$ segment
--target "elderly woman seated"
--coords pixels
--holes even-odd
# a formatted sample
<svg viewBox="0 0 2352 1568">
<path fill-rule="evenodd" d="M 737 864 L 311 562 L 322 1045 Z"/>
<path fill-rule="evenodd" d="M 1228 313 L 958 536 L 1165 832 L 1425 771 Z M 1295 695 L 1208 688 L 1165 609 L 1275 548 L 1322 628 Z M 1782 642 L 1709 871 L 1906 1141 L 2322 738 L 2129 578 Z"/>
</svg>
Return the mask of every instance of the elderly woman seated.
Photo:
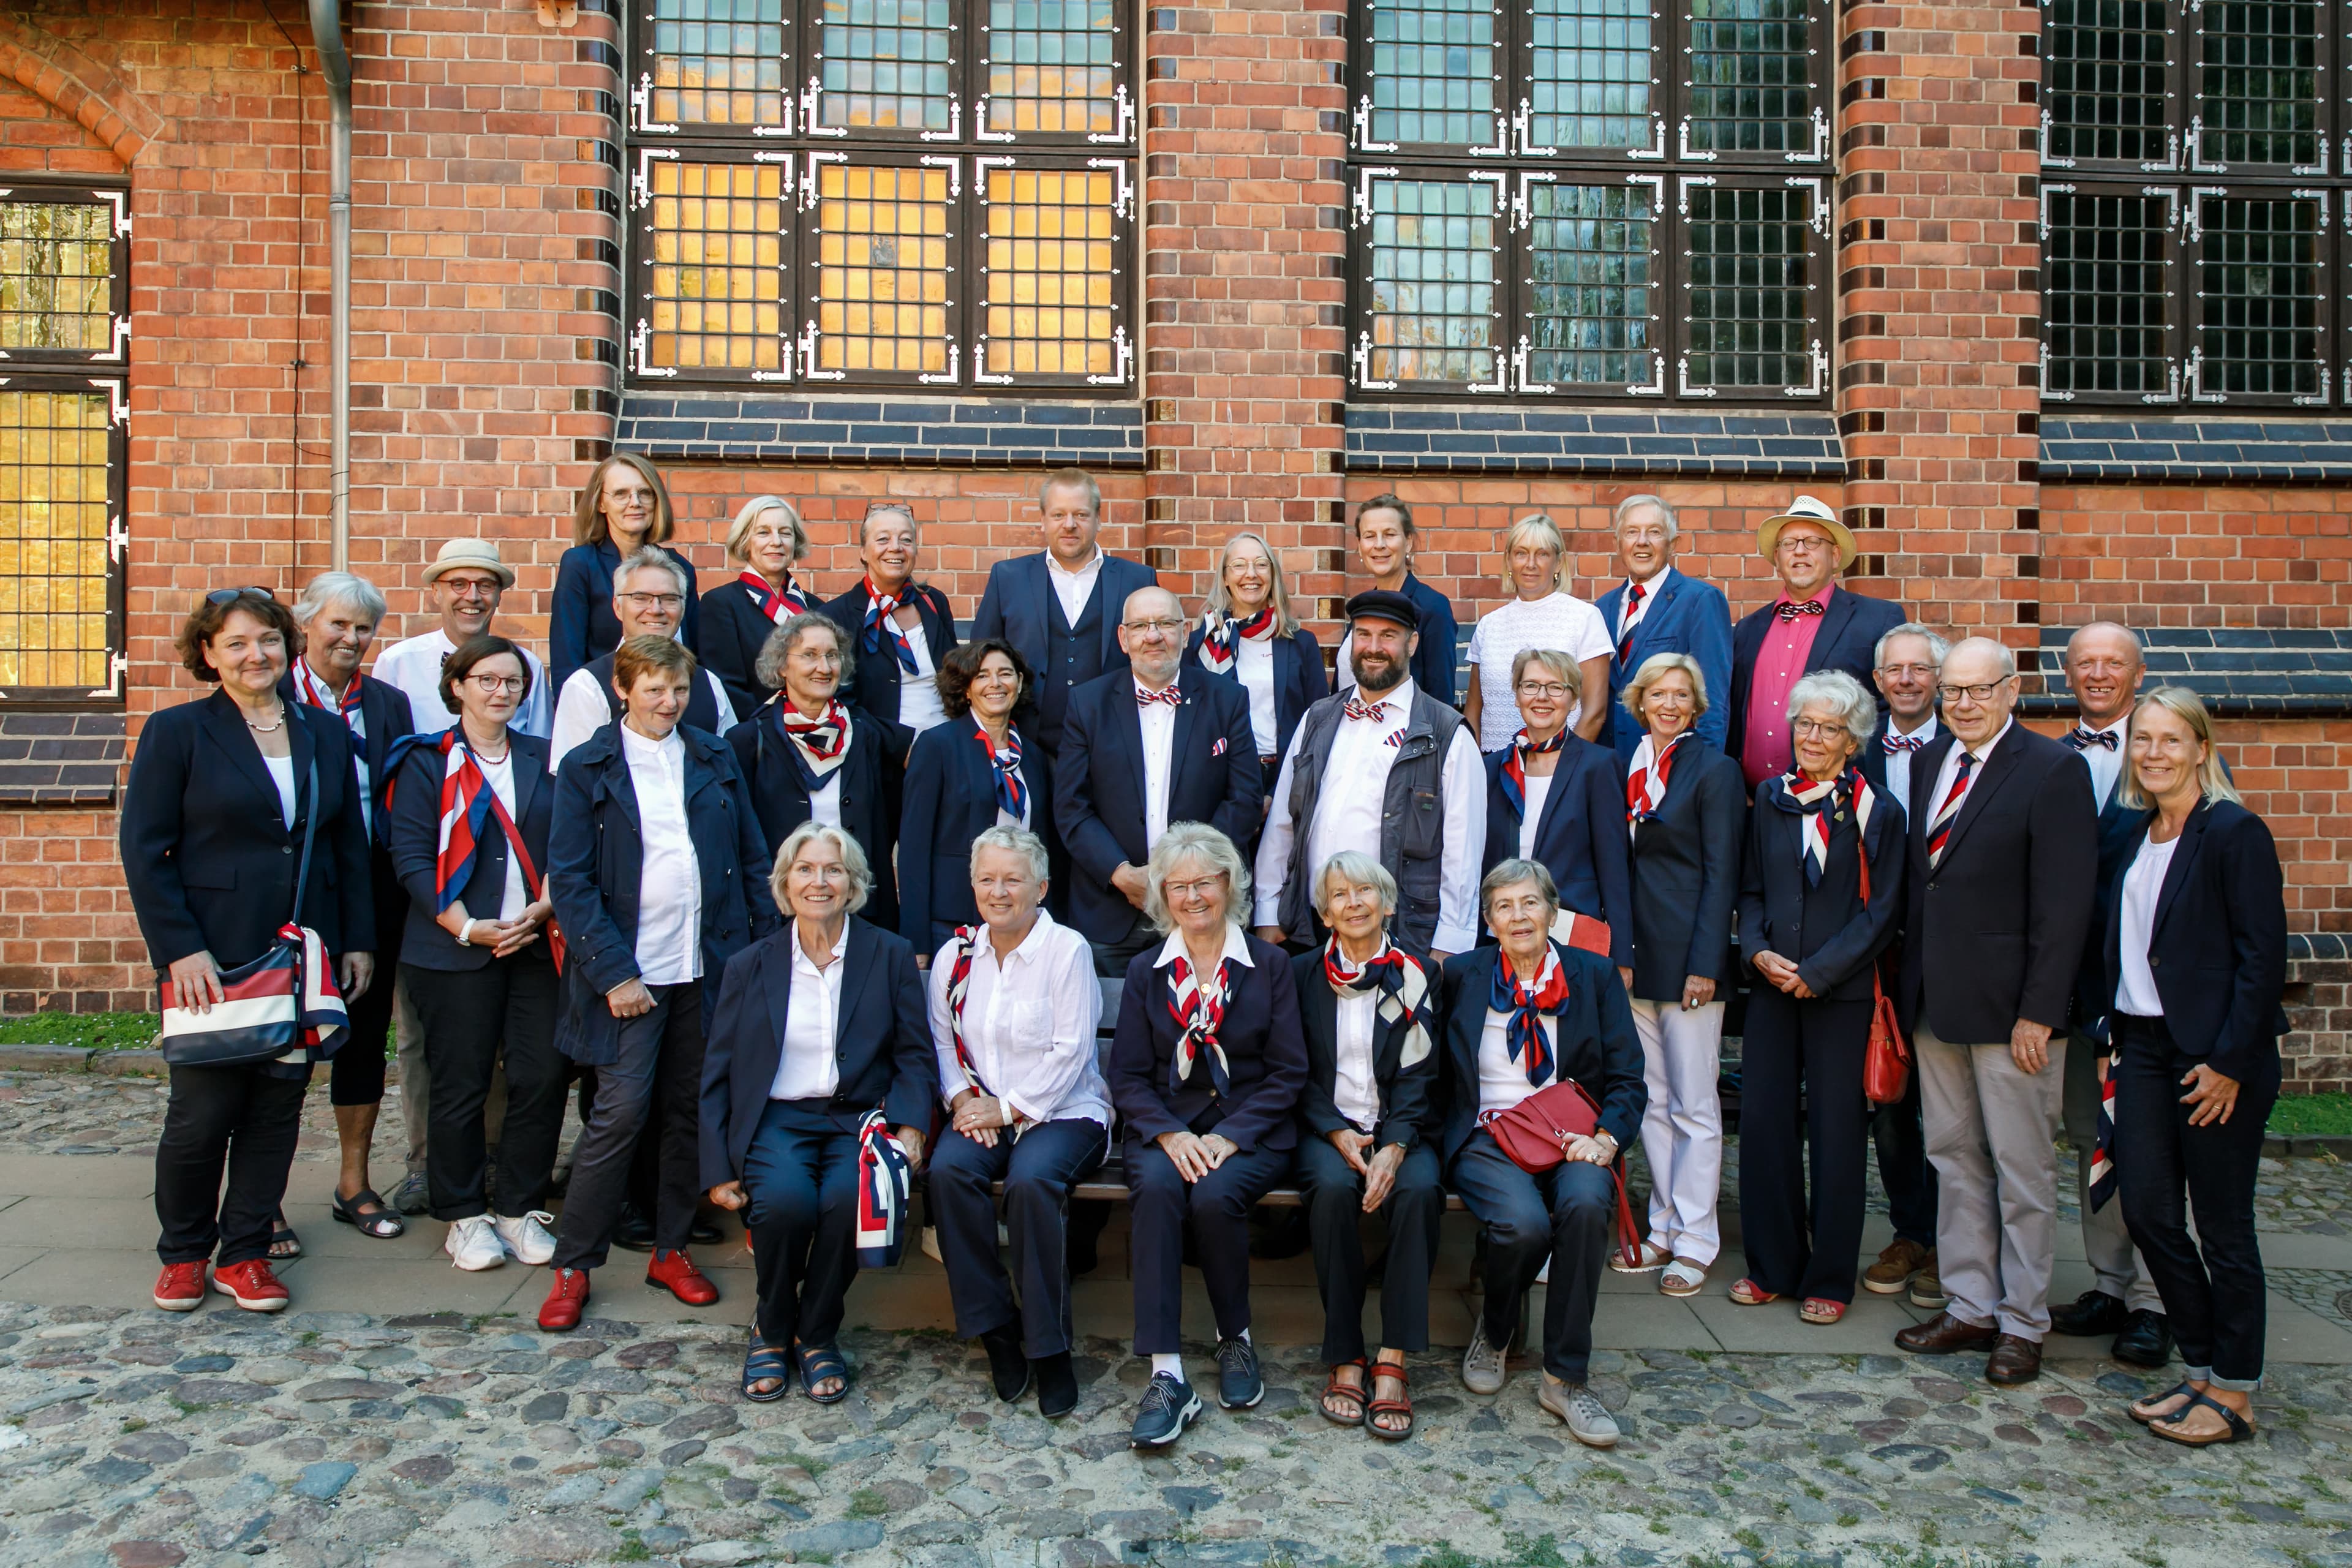
<svg viewBox="0 0 2352 1568">
<path fill-rule="evenodd" d="M 1433 1049 L 1438 973 L 1426 959 L 1396 944 L 1384 929 L 1396 903 L 1396 882 L 1373 855 L 1348 850 L 1324 863 L 1316 890 L 1318 912 L 1332 934 L 1324 945 L 1292 960 L 1308 1067 L 1298 1114 L 1308 1133 L 1299 1143 L 1298 1168 L 1326 1321 L 1323 1357 L 1332 1370 L 1320 1406 L 1326 1417 L 1393 1441 L 1410 1436 L 1414 1421 L 1406 1387 L 1405 1355 L 1427 1348 L 1429 1289 L 1444 1202 L 1433 1132 L 1438 1060 Z M 1368 1389 L 1362 1321 L 1368 1274 L 1359 1223 L 1362 1215 L 1385 1213 L 1389 1242 L 1381 1288 L 1382 1339 Z"/>
<path fill-rule="evenodd" d="M 729 961 L 707 1045 L 701 1085 L 700 1142 L 703 1182 L 714 1205 L 743 1212 L 754 1255 L 758 1298 L 741 1381 L 745 1397 L 763 1403 L 784 1395 L 795 1366 L 810 1398 L 825 1405 L 848 1394 L 848 1368 L 835 1344 L 846 1291 L 856 1272 L 862 1124 L 878 1107 L 914 1166 L 919 1166 L 939 1079 L 913 949 L 903 938 L 856 918 L 872 886 L 872 872 L 856 839 L 838 826 L 803 823 L 781 845 L 770 885 L 788 923 Z"/>
<path fill-rule="evenodd" d="M 1089 946 L 1076 930 L 1058 923 L 1039 906 L 1047 890 L 1047 853 L 1042 839 L 1020 827 L 1002 825 L 984 829 L 970 843 L 971 890 L 983 924 L 958 929 L 937 952 L 929 970 L 929 1017 L 942 1095 L 952 1119 L 934 1152 L 929 1191 L 960 1335 L 980 1339 L 989 1357 L 998 1398 L 1018 1401 L 1034 1378 L 1043 1415 L 1066 1416 L 1077 1404 L 1066 1239 L 1069 1190 L 1101 1167 L 1108 1151 L 1109 1098 L 1096 1061 L 1095 1038 L 1102 1004 Z M 1001 1180 L 1019 1296 L 1000 1258 L 992 1183 Z"/>
<path fill-rule="evenodd" d="M 1188 1228 L 1216 1323 L 1220 1404 L 1229 1409 L 1255 1406 L 1265 1394 L 1255 1352 L 1249 1340 L 1248 1216 L 1255 1204 L 1289 1171 L 1297 1133 L 1294 1110 L 1307 1073 L 1290 958 L 1280 949 L 1248 935 L 1241 922 L 1251 907 L 1248 872 L 1237 848 L 1222 832 L 1196 822 L 1172 824 L 1153 847 L 1146 870 L 1146 915 L 1166 941 L 1136 955 L 1127 969 L 1108 1077 L 1113 1103 L 1126 1130 L 1122 1156 L 1131 1195 L 1131 1248 L 1137 1353 L 1151 1356 L 1152 1371 L 1130 1437 L 1139 1449 L 1173 1443 L 1203 1407 L 1184 1374 L 1180 1348 L 1182 1267 Z"/>
</svg>

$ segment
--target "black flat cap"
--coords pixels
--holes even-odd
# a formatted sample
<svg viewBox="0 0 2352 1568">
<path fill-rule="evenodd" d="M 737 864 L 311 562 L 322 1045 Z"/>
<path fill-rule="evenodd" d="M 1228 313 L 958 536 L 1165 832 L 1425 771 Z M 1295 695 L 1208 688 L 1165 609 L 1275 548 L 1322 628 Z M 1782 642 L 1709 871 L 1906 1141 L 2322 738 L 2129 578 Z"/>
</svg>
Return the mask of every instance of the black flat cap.
<svg viewBox="0 0 2352 1568">
<path fill-rule="evenodd" d="M 1419 613 L 1414 602 L 1404 594 L 1390 590 L 1371 589 L 1358 594 L 1346 602 L 1345 612 L 1349 623 L 1363 618 L 1379 618 L 1390 620 L 1412 631 L 1418 631 Z"/>
</svg>

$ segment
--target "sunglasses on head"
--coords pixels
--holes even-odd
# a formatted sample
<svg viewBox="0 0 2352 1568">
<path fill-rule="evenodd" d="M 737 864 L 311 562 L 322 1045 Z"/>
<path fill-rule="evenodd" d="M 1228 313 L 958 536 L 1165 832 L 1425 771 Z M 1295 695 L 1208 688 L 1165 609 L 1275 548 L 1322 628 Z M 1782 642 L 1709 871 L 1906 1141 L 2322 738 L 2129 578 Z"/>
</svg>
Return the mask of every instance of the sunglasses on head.
<svg viewBox="0 0 2352 1568">
<path fill-rule="evenodd" d="M 257 586 L 215 589 L 205 595 L 206 603 L 215 606 L 231 605 L 247 595 L 256 595 L 275 603 L 274 594 L 268 588 Z"/>
</svg>

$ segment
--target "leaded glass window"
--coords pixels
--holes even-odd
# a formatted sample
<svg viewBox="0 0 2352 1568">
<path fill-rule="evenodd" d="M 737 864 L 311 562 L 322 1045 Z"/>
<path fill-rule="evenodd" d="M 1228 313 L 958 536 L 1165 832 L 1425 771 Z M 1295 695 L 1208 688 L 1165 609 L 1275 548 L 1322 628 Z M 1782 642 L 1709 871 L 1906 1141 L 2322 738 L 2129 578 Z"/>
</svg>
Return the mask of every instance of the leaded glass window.
<svg viewBox="0 0 2352 1568">
<path fill-rule="evenodd" d="M 2177 371 L 2168 325 L 2173 317 L 2170 275 L 2179 198 L 2168 191 L 2108 190 L 2055 184 L 2046 187 L 2043 237 L 2044 306 L 2050 367 L 2049 391 L 2168 400 L 2178 396 Z"/>
<path fill-rule="evenodd" d="M 1503 225 L 1497 178 L 1451 181 L 1399 179 L 1391 172 L 1366 176 L 1369 241 L 1364 252 L 1369 332 L 1360 375 L 1366 384 L 1475 384 L 1499 383 L 1498 242 Z"/>
</svg>

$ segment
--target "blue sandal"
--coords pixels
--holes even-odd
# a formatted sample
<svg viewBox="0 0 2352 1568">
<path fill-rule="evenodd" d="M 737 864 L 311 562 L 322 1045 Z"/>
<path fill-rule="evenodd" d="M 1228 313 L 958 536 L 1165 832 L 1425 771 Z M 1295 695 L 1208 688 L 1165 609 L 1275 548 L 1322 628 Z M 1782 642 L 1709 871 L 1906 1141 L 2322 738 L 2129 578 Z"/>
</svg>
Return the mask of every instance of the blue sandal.
<svg viewBox="0 0 2352 1568">
<path fill-rule="evenodd" d="M 773 1402 L 785 1396 L 791 1390 L 793 1373 L 788 1354 L 783 1348 L 763 1343 L 755 1328 L 750 1332 L 741 1377 L 741 1391 L 746 1399 L 761 1403 Z M 777 1385 L 770 1391 L 761 1392 L 753 1385 L 764 1382 L 772 1382 Z"/>
<path fill-rule="evenodd" d="M 821 1405 L 831 1405 L 845 1398 L 849 1389 L 849 1368 L 837 1348 L 801 1346 L 798 1351 L 803 1385 L 813 1401 Z M 841 1379 L 841 1387 L 830 1394 L 819 1394 L 815 1391 L 817 1385 L 830 1378 Z"/>
</svg>

